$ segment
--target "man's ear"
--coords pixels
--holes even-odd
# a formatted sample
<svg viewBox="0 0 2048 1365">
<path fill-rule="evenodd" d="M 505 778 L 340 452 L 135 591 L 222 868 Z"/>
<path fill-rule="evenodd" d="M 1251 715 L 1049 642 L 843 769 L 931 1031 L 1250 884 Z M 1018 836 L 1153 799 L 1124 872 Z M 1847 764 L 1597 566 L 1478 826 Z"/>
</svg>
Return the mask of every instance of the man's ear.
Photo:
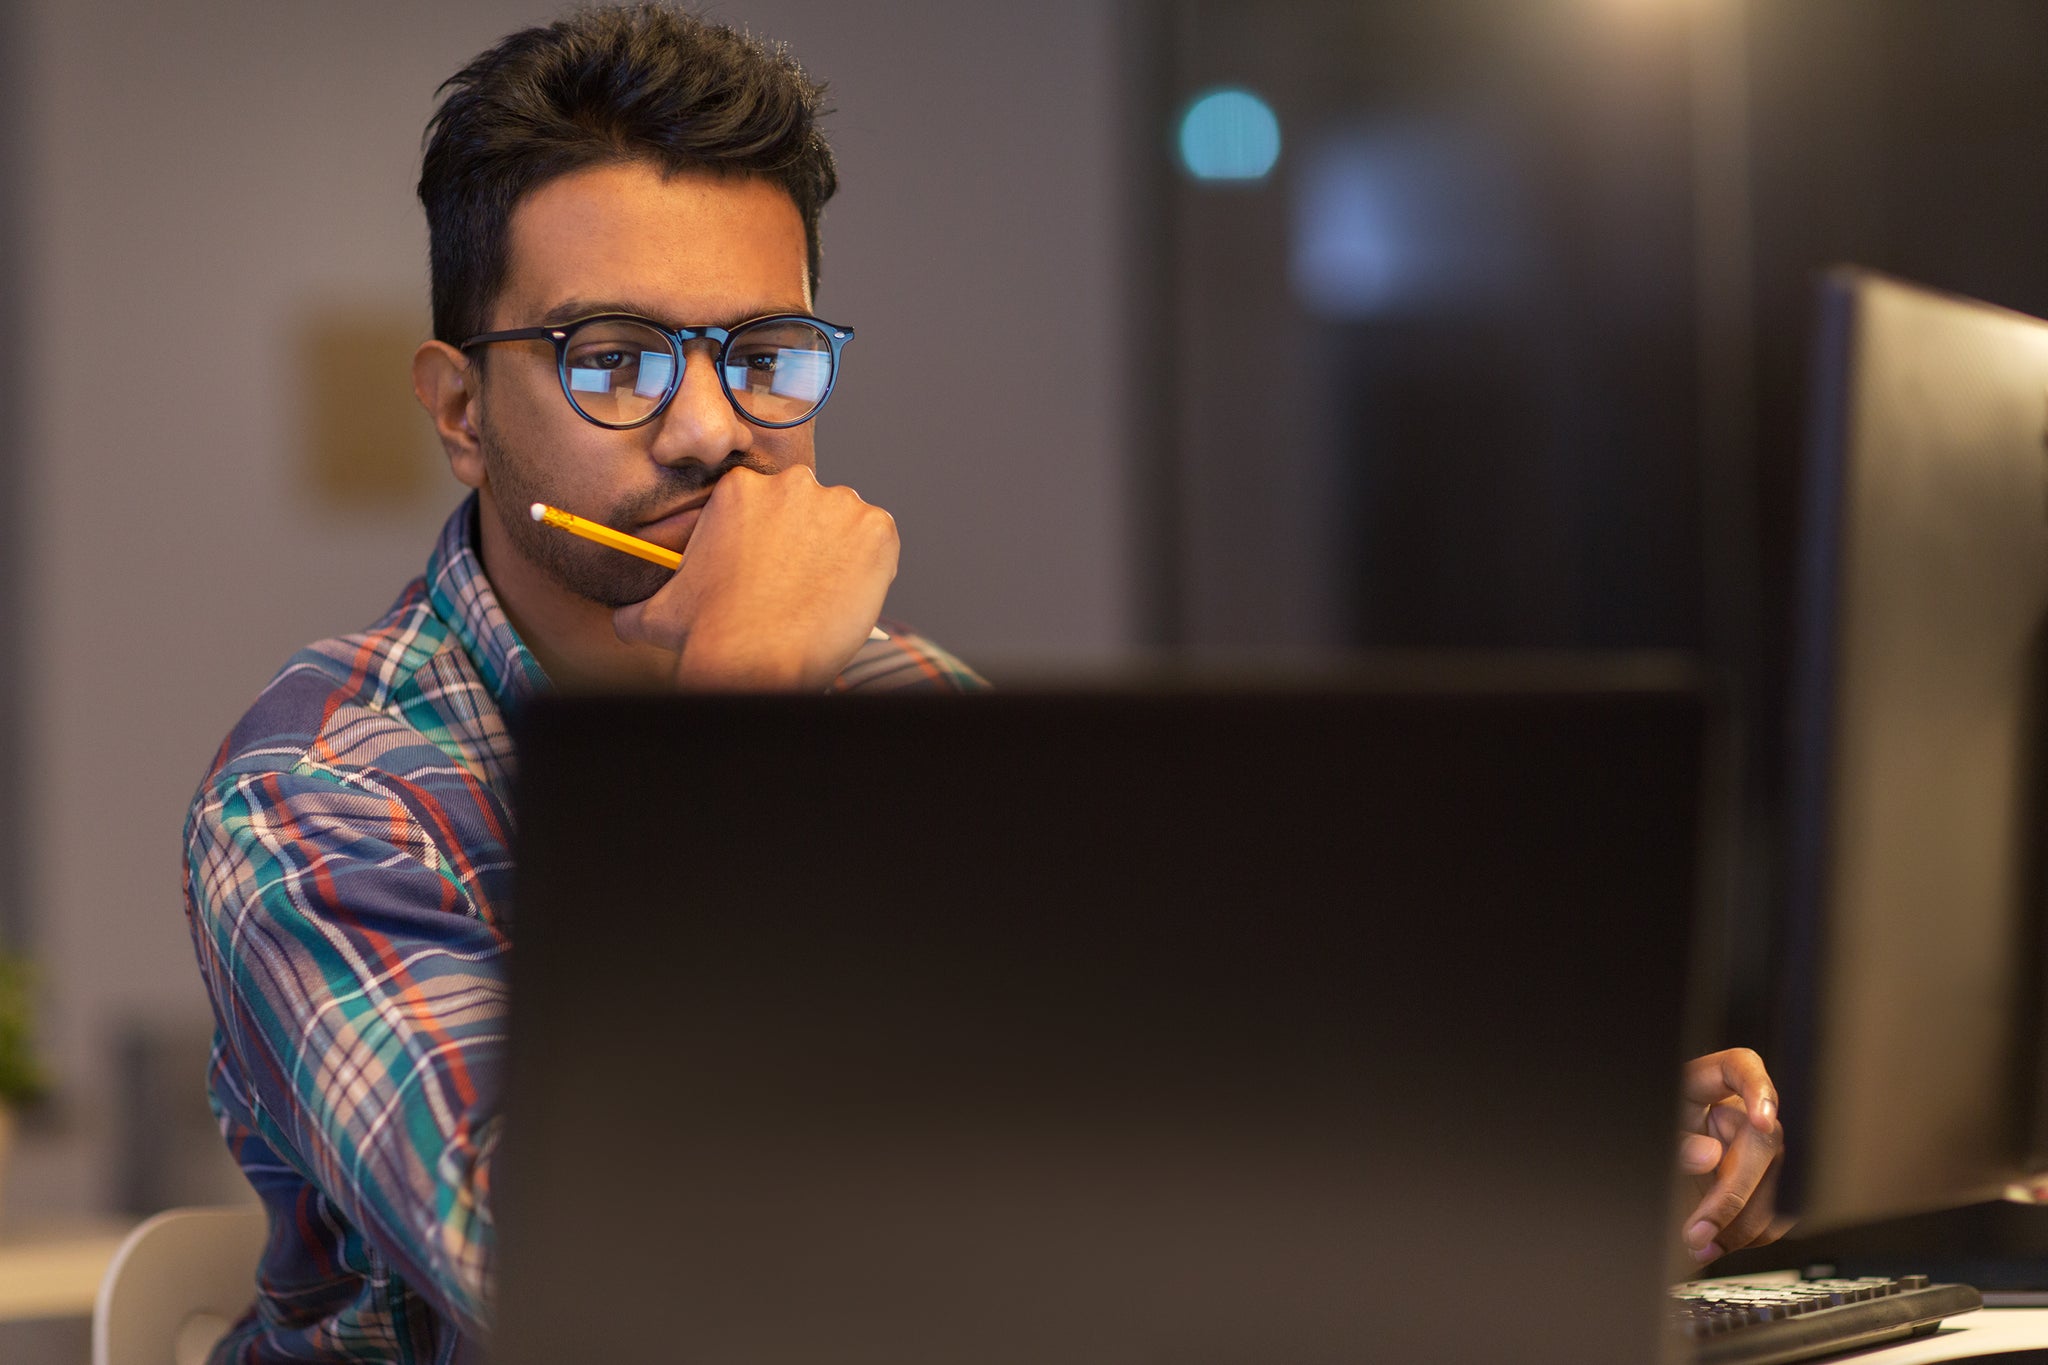
<svg viewBox="0 0 2048 1365">
<path fill-rule="evenodd" d="M 414 394 L 433 422 L 456 479 L 467 487 L 478 488 L 484 482 L 485 468 L 473 405 L 481 398 L 477 391 L 479 374 L 461 350 L 435 339 L 421 343 L 413 356 L 412 371 Z"/>
</svg>

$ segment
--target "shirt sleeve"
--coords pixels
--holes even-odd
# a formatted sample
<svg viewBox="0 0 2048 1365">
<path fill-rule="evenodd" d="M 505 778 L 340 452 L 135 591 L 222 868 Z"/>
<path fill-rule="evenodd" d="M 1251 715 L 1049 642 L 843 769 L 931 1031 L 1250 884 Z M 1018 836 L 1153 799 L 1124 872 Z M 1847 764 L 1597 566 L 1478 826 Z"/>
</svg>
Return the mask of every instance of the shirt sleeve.
<svg viewBox="0 0 2048 1365">
<path fill-rule="evenodd" d="M 223 772 L 195 805 L 187 830 L 188 892 L 195 945 L 216 1013 L 225 1059 L 242 1077 L 256 1133 L 326 1196 L 407 1283 L 471 1336 L 489 1319 L 492 1252 L 491 1169 L 500 1129 L 499 1091 L 505 1035 L 507 946 L 432 794 L 387 774 L 302 768 L 286 772 Z"/>
<path fill-rule="evenodd" d="M 867 640 L 833 682 L 831 692 L 929 691 L 963 693 L 986 691 L 991 685 L 968 665 L 932 641 L 897 622 L 885 619 L 880 623 L 887 638 Z"/>
</svg>

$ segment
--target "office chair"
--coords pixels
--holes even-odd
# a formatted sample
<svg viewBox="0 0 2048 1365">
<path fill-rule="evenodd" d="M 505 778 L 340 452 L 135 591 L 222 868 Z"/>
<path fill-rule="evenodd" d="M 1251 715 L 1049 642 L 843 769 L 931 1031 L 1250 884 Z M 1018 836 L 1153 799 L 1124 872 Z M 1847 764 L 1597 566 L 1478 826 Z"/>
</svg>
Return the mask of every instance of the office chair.
<svg viewBox="0 0 2048 1365">
<path fill-rule="evenodd" d="M 265 1239 L 268 1218 L 260 1205 L 173 1209 L 151 1217 L 132 1232 L 117 1251 L 100 1284 L 93 1315 L 92 1362 L 99 1365 L 202 1365 L 210 1351 L 254 1298 L 255 1271 Z"/>
</svg>

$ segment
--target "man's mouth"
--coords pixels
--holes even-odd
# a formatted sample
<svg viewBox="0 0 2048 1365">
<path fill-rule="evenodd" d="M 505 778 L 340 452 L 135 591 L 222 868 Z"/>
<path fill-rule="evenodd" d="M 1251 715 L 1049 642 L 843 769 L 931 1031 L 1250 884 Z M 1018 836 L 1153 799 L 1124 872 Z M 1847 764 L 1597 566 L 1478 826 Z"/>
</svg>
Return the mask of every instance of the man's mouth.
<svg viewBox="0 0 2048 1365">
<path fill-rule="evenodd" d="M 702 508 L 709 499 L 711 493 L 707 491 L 694 496 L 670 511 L 637 526 L 632 533 L 642 538 L 680 552 L 696 523 Z"/>
</svg>

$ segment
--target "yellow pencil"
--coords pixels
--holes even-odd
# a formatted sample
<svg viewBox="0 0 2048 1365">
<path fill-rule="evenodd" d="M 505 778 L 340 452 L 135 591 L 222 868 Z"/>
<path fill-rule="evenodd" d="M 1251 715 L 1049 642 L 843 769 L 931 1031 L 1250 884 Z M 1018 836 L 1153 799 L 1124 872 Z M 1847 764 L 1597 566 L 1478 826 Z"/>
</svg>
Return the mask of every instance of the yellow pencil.
<svg viewBox="0 0 2048 1365">
<path fill-rule="evenodd" d="M 536 501 L 530 508 L 531 517 L 537 522 L 567 531 L 594 542 L 664 567 L 672 571 L 679 569 L 682 563 L 682 556 L 661 546 Z"/>
<path fill-rule="evenodd" d="M 682 556 L 661 546 L 537 501 L 531 505 L 530 513 L 534 521 L 566 531 L 607 547 L 642 559 L 673 571 L 681 568 Z M 889 640 L 889 635 L 878 626 L 870 630 L 870 639 Z"/>
</svg>

